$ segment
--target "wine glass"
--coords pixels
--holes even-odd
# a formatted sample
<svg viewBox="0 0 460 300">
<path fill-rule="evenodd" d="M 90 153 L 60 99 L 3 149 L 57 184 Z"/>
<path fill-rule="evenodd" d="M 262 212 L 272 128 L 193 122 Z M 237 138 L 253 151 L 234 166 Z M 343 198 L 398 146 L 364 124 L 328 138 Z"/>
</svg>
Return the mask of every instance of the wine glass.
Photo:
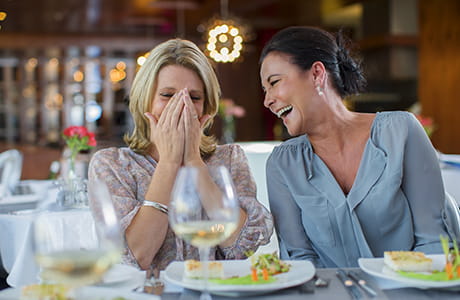
<svg viewBox="0 0 460 300">
<path fill-rule="evenodd" d="M 172 199 L 169 209 L 169 222 L 176 235 L 180 237 L 192 245 L 199 248 L 200 260 L 202 262 L 203 278 L 203 289 L 199 300 L 204 300 L 211 299 L 208 287 L 208 263 L 210 247 L 215 246 L 229 238 L 235 230 L 237 226 L 239 218 L 239 205 L 231 177 L 227 169 L 223 166 L 206 168 L 184 167 L 180 169 L 173 188 Z"/>
<path fill-rule="evenodd" d="M 52 212 L 43 211 L 35 220 L 33 229 L 34 241 L 34 251 L 36 260 L 41 269 L 40 278 L 43 283 L 59 283 L 74 288 L 97 282 L 102 279 L 105 272 L 121 258 L 122 240 L 118 218 L 107 187 L 104 182 L 94 181 L 89 184 L 88 193 L 92 218 L 94 222 L 96 234 L 74 230 L 62 231 L 53 219 Z M 70 210 L 63 213 L 72 213 Z M 94 229 L 89 224 L 88 228 Z"/>
</svg>

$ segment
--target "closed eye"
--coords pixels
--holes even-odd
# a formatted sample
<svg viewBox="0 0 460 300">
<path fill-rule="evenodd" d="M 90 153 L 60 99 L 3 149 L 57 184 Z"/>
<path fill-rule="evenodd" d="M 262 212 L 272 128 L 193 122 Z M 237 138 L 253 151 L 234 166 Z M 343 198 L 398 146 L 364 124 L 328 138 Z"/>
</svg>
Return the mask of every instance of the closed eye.
<svg viewBox="0 0 460 300">
<path fill-rule="evenodd" d="M 272 86 L 274 86 L 277 82 L 281 81 L 278 79 L 276 80 L 274 80 L 268 83 Z"/>
<path fill-rule="evenodd" d="M 198 101 L 202 99 L 202 98 L 203 97 L 199 96 L 190 95 L 191 100 L 194 101 Z"/>
<path fill-rule="evenodd" d="M 173 93 L 160 93 L 160 96 L 168 98 L 170 98 L 175 94 Z"/>
</svg>

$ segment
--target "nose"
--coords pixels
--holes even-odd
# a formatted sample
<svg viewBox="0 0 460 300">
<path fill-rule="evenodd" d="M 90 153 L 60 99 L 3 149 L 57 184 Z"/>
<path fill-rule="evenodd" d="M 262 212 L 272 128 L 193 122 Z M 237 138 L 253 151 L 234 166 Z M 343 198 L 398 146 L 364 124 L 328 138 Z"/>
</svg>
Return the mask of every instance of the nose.
<svg viewBox="0 0 460 300">
<path fill-rule="evenodd" d="M 264 98 L 264 102 L 263 103 L 266 108 L 270 108 L 270 107 L 274 102 L 273 97 L 271 97 L 270 93 L 267 91 L 265 94 Z"/>
</svg>

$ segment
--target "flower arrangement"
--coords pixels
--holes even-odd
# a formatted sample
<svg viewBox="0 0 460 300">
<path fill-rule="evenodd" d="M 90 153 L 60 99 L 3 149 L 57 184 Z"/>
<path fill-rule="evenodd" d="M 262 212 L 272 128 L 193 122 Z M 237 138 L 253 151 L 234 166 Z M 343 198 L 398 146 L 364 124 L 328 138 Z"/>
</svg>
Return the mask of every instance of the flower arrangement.
<svg viewBox="0 0 460 300">
<path fill-rule="evenodd" d="M 222 120 L 222 143 L 230 143 L 234 142 L 235 134 L 235 118 L 241 118 L 245 116 L 245 109 L 241 106 L 235 104 L 233 100 L 228 98 L 225 98 L 220 100 L 219 104 L 218 113 Z"/>
<path fill-rule="evenodd" d="M 70 159 L 70 169 L 74 172 L 74 167 L 75 159 L 78 153 L 83 150 L 88 150 L 97 145 L 94 133 L 88 131 L 86 127 L 82 126 L 70 126 L 63 130 L 63 137 L 67 145 L 71 152 Z"/>
<path fill-rule="evenodd" d="M 431 136 L 435 129 L 435 126 L 432 118 L 423 116 L 419 114 L 416 114 L 416 117 L 419 121 L 423 127 L 428 137 L 432 137 Z"/>
</svg>

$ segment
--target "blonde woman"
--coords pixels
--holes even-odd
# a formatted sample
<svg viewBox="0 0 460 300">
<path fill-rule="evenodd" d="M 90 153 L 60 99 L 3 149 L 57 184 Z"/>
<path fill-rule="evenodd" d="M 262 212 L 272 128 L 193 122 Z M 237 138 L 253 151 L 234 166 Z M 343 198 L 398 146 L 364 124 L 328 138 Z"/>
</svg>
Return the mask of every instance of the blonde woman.
<svg viewBox="0 0 460 300">
<path fill-rule="evenodd" d="M 108 185 L 120 216 L 126 240 L 125 262 L 143 269 L 155 268 L 164 269 L 172 260 L 199 259 L 198 250 L 175 236 L 168 224 L 168 218 L 163 208 L 168 206 L 174 181 L 180 166 L 192 166 L 201 167 L 223 165 L 227 167 L 234 181 L 240 205 L 240 221 L 237 229 L 231 237 L 211 250 L 211 257 L 217 259 L 243 259 L 248 251 L 254 251 L 261 245 L 268 243 L 273 230 L 272 216 L 256 199 L 256 188 L 243 151 L 238 145 L 225 145 L 217 146 L 214 138 L 203 134 L 209 128 L 217 112 L 220 93 L 220 87 L 213 69 L 208 60 L 195 44 L 186 40 L 172 39 L 155 47 L 135 77 L 130 94 L 130 102 L 129 106 L 135 125 L 133 132 L 125 137 L 128 147 L 103 149 L 94 154 L 90 164 L 89 181 L 101 177 Z"/>
</svg>

